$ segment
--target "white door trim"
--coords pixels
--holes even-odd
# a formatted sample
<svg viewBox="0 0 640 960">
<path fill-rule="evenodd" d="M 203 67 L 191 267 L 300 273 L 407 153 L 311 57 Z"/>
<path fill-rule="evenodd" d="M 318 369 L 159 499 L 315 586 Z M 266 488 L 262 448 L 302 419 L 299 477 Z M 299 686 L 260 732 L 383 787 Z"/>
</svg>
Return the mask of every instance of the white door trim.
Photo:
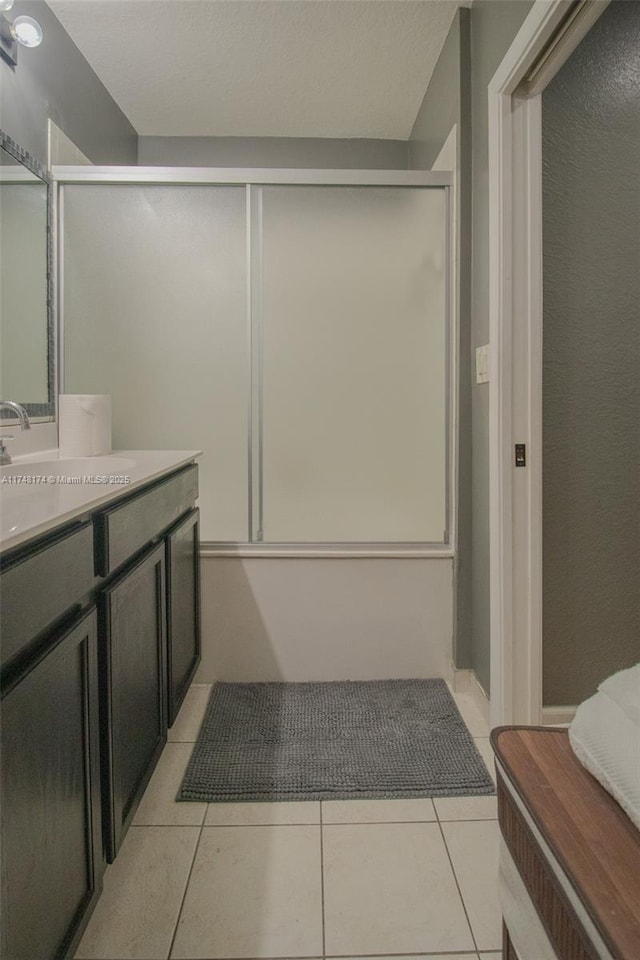
<svg viewBox="0 0 640 960">
<path fill-rule="evenodd" d="M 490 323 L 490 588 L 491 726 L 513 723 L 540 723 L 542 719 L 542 152 L 541 97 L 543 86 L 548 84 L 603 9 L 609 0 L 593 0 L 581 32 L 574 30 L 544 70 L 544 83 L 536 82 L 535 96 L 519 97 L 515 91 L 564 18 L 570 5 L 566 0 L 536 0 L 488 87 L 489 133 Z M 527 443 L 527 467 L 514 468 L 514 443 Z"/>
</svg>

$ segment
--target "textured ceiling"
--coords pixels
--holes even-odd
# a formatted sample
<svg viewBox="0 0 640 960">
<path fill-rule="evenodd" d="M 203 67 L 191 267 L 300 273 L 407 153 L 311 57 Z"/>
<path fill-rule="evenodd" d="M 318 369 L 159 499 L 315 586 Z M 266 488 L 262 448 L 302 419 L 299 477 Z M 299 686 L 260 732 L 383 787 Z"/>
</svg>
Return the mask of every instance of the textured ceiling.
<svg viewBox="0 0 640 960">
<path fill-rule="evenodd" d="M 191 136 L 351 137 L 406 139 L 410 133 L 430 77 L 458 5 L 458 0 L 48 0 L 50 7 L 140 135 Z"/>
</svg>

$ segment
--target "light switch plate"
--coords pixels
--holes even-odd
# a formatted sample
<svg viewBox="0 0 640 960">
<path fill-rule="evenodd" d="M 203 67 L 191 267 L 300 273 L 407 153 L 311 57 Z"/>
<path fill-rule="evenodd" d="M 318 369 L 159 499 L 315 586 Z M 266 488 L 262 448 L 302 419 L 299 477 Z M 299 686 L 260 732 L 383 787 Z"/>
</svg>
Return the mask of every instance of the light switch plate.
<svg viewBox="0 0 640 960">
<path fill-rule="evenodd" d="M 476 383 L 484 383 L 489 381 L 489 344 L 487 344 L 476 348 Z"/>
</svg>

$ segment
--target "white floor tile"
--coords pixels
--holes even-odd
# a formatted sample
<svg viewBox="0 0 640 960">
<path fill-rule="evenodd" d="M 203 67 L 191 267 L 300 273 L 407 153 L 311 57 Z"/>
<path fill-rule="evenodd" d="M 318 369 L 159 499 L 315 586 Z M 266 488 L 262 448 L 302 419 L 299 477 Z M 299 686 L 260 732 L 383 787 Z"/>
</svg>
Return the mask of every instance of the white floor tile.
<svg viewBox="0 0 640 960">
<path fill-rule="evenodd" d="M 324 824 L 357 823 L 401 822 L 427 822 L 436 820 L 432 800 L 423 798 L 410 798 L 406 799 L 392 799 L 329 801 L 322 801 L 322 819 Z"/>
<path fill-rule="evenodd" d="M 442 821 L 477 820 L 486 820 L 497 819 L 497 798 L 493 796 L 469 796 L 465 797 L 434 798 L 434 803 L 438 817 Z"/>
<path fill-rule="evenodd" d="M 479 954 L 479 960 L 502 960 L 502 952 L 492 952 L 490 953 L 483 953 Z"/>
<path fill-rule="evenodd" d="M 438 825 L 434 823 L 331 825 L 323 827 L 325 930 L 327 955 L 420 953 L 473 950 L 474 946 Z"/>
<path fill-rule="evenodd" d="M 175 799 L 181 784 L 183 776 L 193 748 L 191 743 L 167 743 L 133 820 L 133 825 L 202 825 L 208 804 L 196 802 L 179 802 Z"/>
<path fill-rule="evenodd" d="M 194 743 L 197 738 L 212 688 L 212 684 L 192 684 L 187 693 L 177 718 L 168 733 L 168 740 L 174 742 L 181 741 Z"/>
<path fill-rule="evenodd" d="M 495 757 L 488 738 L 474 738 L 474 742 L 484 761 L 490 775 L 495 784 L 496 779 L 495 768 Z"/>
<path fill-rule="evenodd" d="M 502 922 L 498 894 L 498 860 L 500 831 L 497 821 L 478 821 L 470 822 L 443 823 L 442 828 L 479 951 L 494 951 L 500 949 L 502 937 Z"/>
<path fill-rule="evenodd" d="M 199 845 L 172 952 L 172 960 L 196 960 L 216 958 L 311 957 L 322 955 L 322 914 L 320 828 L 316 826 L 257 826 L 252 828 L 234 827 L 204 827 Z"/>
<path fill-rule="evenodd" d="M 446 955 L 440 954 L 413 954 L 410 956 L 400 956 L 396 955 L 388 957 L 366 957 L 358 956 L 356 960 L 476 960 L 476 953 L 474 951 L 461 954 L 459 953 L 454 954 L 448 953 Z M 332 960 L 354 960 L 354 958 L 332 958 Z M 491 959 L 499 955 L 490 954 Z"/>
<path fill-rule="evenodd" d="M 478 708 L 473 698 L 470 694 L 455 692 L 451 693 L 458 709 L 470 732 L 472 737 L 489 737 L 489 728 L 488 724 Z"/>
<path fill-rule="evenodd" d="M 320 824 L 320 801 L 292 801 L 290 802 L 256 802 L 212 803 L 208 805 L 205 821 L 205 826 L 254 825 Z"/>
<path fill-rule="evenodd" d="M 116 860 L 106 871 L 103 892 L 75 955 L 77 960 L 163 960 L 167 958 L 200 831 L 199 827 L 131 827 Z"/>
</svg>

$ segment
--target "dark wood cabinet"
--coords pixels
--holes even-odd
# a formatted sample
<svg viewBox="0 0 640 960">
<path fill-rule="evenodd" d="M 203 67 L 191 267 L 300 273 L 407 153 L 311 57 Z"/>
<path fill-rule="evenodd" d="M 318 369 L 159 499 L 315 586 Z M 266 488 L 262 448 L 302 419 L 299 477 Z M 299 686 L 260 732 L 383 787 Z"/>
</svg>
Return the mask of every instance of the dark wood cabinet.
<svg viewBox="0 0 640 960">
<path fill-rule="evenodd" d="M 200 660 L 200 573 L 199 550 L 199 511 L 194 509 L 168 533 L 166 538 L 167 604 L 168 639 L 167 644 L 168 679 L 168 724 L 172 727 Z"/>
<path fill-rule="evenodd" d="M 0 556 L 0 630 L 3 642 L 0 682 L 2 701 L 0 802 L 2 843 L 1 876 L 2 911 L 1 960 L 66 960 L 72 955 L 101 890 L 105 860 L 114 860 L 167 738 L 168 718 L 172 724 L 200 659 L 200 586 L 196 464 L 189 464 L 74 520 Z"/>
<path fill-rule="evenodd" d="M 2 564 L 0 575 L 0 593 L 2 604 L 0 611 L 1 655 L 3 675 L 20 666 L 20 661 L 33 655 L 33 641 L 45 631 L 49 634 L 56 619 L 69 617 L 69 612 L 76 604 L 80 610 L 81 602 L 89 593 L 94 584 L 94 547 L 93 524 L 89 521 L 76 524 L 49 539 L 46 545 L 22 552 L 12 561 Z"/>
<path fill-rule="evenodd" d="M 167 737 L 166 688 L 165 548 L 162 543 L 146 553 L 103 591 L 100 599 L 101 627 L 100 674 L 104 712 L 103 735 L 103 773 L 105 804 L 105 847 L 109 863 L 114 859 Z"/>
<path fill-rule="evenodd" d="M 66 957 L 77 942 L 90 908 L 101 891 L 103 866 L 100 815 L 97 642 L 97 623 L 94 609 L 52 639 L 45 653 L 33 660 L 24 674 L 15 677 L 2 693 L 2 960 L 51 960 Z"/>
<path fill-rule="evenodd" d="M 101 511 L 96 517 L 97 545 L 97 571 L 102 576 L 107 576 L 115 571 L 149 543 L 155 540 L 191 508 L 198 496 L 198 466 L 192 463 L 167 478 L 161 479 L 149 489 L 133 494 L 120 503 Z"/>
</svg>

